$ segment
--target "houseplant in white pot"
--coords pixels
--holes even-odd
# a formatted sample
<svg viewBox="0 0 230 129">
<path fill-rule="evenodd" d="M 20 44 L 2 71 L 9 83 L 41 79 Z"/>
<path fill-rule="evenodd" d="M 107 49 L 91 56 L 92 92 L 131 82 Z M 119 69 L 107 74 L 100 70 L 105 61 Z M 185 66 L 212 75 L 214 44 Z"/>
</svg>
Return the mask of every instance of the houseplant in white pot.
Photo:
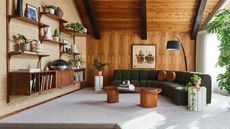
<svg viewBox="0 0 230 129">
<path fill-rule="evenodd" d="M 60 41 L 60 34 L 57 29 L 55 29 L 53 37 L 54 40 L 58 42 Z"/>
<path fill-rule="evenodd" d="M 84 59 L 79 55 L 75 56 L 72 56 L 72 54 L 69 58 L 68 63 L 72 66 L 78 69 L 82 67 L 82 65 L 86 64 L 85 63 Z"/>
<path fill-rule="evenodd" d="M 102 71 L 103 71 L 105 66 L 110 64 L 106 63 L 102 63 L 98 61 L 99 60 L 95 58 L 93 62 L 93 65 L 98 72 L 98 76 L 102 76 Z"/>
<path fill-rule="evenodd" d="M 52 14 L 55 14 L 56 6 L 52 5 L 46 5 L 47 6 L 45 6 L 47 10 L 48 8 L 48 12 Z"/>
<path fill-rule="evenodd" d="M 19 42 L 20 46 L 20 50 L 24 52 L 25 51 L 30 51 L 31 49 L 31 44 L 30 43 L 37 40 L 33 39 L 29 39 L 25 37 L 25 36 L 21 34 L 17 34 L 17 41 Z"/>
</svg>

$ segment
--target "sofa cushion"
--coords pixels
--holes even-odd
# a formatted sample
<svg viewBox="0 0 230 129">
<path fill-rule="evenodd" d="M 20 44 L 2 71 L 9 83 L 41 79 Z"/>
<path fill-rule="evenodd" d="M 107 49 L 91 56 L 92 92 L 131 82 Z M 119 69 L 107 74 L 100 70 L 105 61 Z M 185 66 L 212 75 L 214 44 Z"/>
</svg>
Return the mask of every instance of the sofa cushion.
<svg viewBox="0 0 230 129">
<path fill-rule="evenodd" d="M 148 80 L 148 71 L 146 70 L 140 70 L 139 77 L 140 75 L 140 80 Z"/>
<path fill-rule="evenodd" d="M 177 75 L 175 82 L 181 84 L 186 85 L 187 83 L 186 78 L 187 80 L 187 73 L 185 72 L 176 72 L 176 77 Z"/>
<path fill-rule="evenodd" d="M 176 78 L 176 73 L 172 71 L 168 71 L 166 75 L 166 81 L 170 82 L 174 82 Z"/>
<path fill-rule="evenodd" d="M 123 70 L 122 73 L 122 79 L 123 81 L 128 80 L 130 80 L 131 79 L 130 74 L 130 70 Z"/>
<path fill-rule="evenodd" d="M 139 71 L 137 70 L 132 70 L 130 71 L 131 77 L 130 81 L 131 80 L 139 80 Z"/>
<path fill-rule="evenodd" d="M 158 71 L 154 70 L 150 70 L 148 73 L 148 80 L 157 80 Z"/>
<path fill-rule="evenodd" d="M 166 77 L 167 72 L 165 71 L 159 71 L 157 76 L 157 80 L 162 81 L 163 81 L 167 78 Z"/>
<path fill-rule="evenodd" d="M 131 80 L 130 83 L 137 87 L 141 86 L 140 85 L 140 84 L 139 80 Z"/>
<path fill-rule="evenodd" d="M 122 80 L 122 70 L 114 70 L 113 75 L 113 80 Z"/>
</svg>

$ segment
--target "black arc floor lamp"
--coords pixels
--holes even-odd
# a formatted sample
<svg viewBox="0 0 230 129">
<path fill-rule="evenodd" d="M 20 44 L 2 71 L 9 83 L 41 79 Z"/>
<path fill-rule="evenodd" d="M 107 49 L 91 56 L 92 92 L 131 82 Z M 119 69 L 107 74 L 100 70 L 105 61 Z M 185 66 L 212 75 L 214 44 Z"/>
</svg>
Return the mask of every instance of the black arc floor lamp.
<svg viewBox="0 0 230 129">
<path fill-rule="evenodd" d="M 176 36 L 177 40 L 171 40 L 167 41 L 167 50 L 181 50 L 182 49 L 184 57 L 186 71 L 188 71 L 187 62 L 187 60 L 185 52 L 183 45 L 178 37 L 177 38 Z"/>
</svg>

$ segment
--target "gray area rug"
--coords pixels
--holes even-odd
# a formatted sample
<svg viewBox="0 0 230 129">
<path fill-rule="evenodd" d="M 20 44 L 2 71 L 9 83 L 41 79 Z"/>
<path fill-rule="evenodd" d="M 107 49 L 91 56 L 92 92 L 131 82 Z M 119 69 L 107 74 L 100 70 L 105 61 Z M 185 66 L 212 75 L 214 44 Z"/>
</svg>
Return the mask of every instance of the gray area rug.
<svg viewBox="0 0 230 129">
<path fill-rule="evenodd" d="M 109 104 L 105 102 L 106 98 L 106 93 L 97 93 L 88 89 L 84 89 L 79 91 L 78 91 L 60 98 L 44 104 L 25 111 L 4 119 L 0 120 L 0 129 L 230 129 L 230 97 L 217 94 L 213 94 L 212 104 L 208 105 L 207 110 L 203 112 L 193 112 L 189 111 L 183 106 L 177 106 L 168 98 L 160 95 L 158 99 L 158 108 L 146 109 L 139 106 L 139 94 L 133 93 L 120 94 L 120 102 L 115 104 Z"/>
</svg>

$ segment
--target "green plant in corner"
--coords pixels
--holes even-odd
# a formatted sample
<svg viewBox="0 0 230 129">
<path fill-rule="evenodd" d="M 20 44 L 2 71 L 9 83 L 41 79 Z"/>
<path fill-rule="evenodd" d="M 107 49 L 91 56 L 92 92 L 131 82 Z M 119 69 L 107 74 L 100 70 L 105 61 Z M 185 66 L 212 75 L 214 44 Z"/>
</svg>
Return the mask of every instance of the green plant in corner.
<svg viewBox="0 0 230 129">
<path fill-rule="evenodd" d="M 110 64 L 106 63 L 102 63 L 98 61 L 99 60 L 95 58 L 93 62 L 93 67 L 94 65 L 95 69 L 97 69 L 99 77 L 100 76 L 102 75 L 102 71 L 103 71 L 105 66 Z"/>
<path fill-rule="evenodd" d="M 198 83 L 200 83 L 198 82 L 202 79 L 201 78 L 198 74 L 194 74 L 190 79 L 190 82 L 186 85 L 186 89 L 192 98 L 192 102 L 190 107 L 187 107 L 190 109 L 191 107 L 193 111 L 194 110 L 195 100 L 195 94 L 193 90 L 193 86 L 197 84 Z"/>
<path fill-rule="evenodd" d="M 230 93 L 230 9 L 222 9 L 224 10 L 220 10 L 215 16 L 215 18 L 210 24 L 209 22 L 208 27 L 207 29 L 209 33 L 216 33 L 218 39 L 221 43 L 219 47 L 220 53 L 217 64 L 221 67 L 223 67 L 226 69 L 225 73 L 219 74 L 217 78 L 218 86 L 220 89 L 224 89 L 228 91 L 229 95 Z"/>
</svg>

